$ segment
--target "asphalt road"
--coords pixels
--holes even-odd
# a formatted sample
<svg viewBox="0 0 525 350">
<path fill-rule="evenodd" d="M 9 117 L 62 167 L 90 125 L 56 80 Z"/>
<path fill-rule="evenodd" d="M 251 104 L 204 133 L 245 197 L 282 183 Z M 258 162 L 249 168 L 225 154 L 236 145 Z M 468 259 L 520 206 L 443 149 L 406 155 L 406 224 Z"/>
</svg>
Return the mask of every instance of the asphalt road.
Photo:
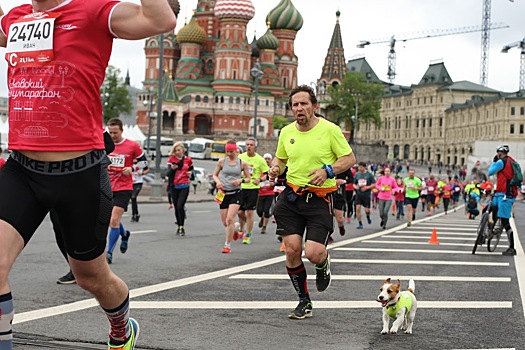
<svg viewBox="0 0 525 350">
<path fill-rule="evenodd" d="M 380 230 L 377 212 L 372 213 L 373 224 L 356 231 L 354 221 L 346 225 L 347 233 L 344 237 L 334 234 L 336 242 L 329 246 L 332 259 L 333 284 L 326 292 L 318 293 L 313 279 L 308 282 L 314 306 L 314 317 L 302 321 L 288 319 L 287 314 L 297 303 L 295 294 L 286 274 L 284 259 L 274 234 L 275 224 L 270 225 L 267 235 L 261 235 L 256 227 L 252 245 L 234 242 L 231 254 L 220 254 L 224 237 L 217 204 L 210 201 L 187 204 L 186 237 L 176 237 L 173 213 L 165 203 L 140 205 L 141 219 L 139 223 L 130 223 L 127 215 L 122 221 L 133 232 L 127 254 L 115 253 L 112 269 L 127 282 L 130 288 L 132 315 L 140 322 L 141 332 L 137 349 L 229 349 L 364 349 L 522 349 L 525 342 L 523 291 L 525 255 L 519 240 L 524 241 L 525 223 L 520 222 L 525 215 L 525 203 L 516 203 L 516 226 L 519 233 L 517 257 L 501 256 L 507 242 L 502 240 L 497 252 L 489 254 L 484 247 L 475 255 L 470 254 L 477 221 L 467 220 L 462 210 L 447 215 L 437 214 L 428 218 L 419 211 L 416 223 L 409 229 L 391 217 L 388 230 Z M 55 280 L 68 269 L 56 246 L 50 223 L 47 219 L 14 265 L 10 280 L 15 302 L 16 313 L 14 325 L 15 349 L 105 349 L 108 329 L 107 320 L 92 298 L 76 285 L 58 285 Z M 400 278 L 405 289 L 410 277 L 415 280 L 419 304 L 413 334 L 382 335 L 381 307 L 375 300 L 382 282 L 387 277 Z M 435 228 L 440 245 L 428 243 L 433 228 Z M 306 263 L 310 277 L 314 276 L 313 265 Z"/>
</svg>

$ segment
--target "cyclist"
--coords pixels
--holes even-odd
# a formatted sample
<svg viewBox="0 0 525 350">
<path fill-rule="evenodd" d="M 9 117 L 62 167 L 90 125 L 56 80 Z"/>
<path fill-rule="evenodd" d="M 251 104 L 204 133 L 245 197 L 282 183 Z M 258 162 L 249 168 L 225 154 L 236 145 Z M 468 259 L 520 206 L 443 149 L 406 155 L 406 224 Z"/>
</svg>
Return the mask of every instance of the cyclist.
<svg viewBox="0 0 525 350">
<path fill-rule="evenodd" d="M 516 251 L 514 247 L 513 231 L 509 220 L 511 216 L 513 204 L 517 195 L 517 188 L 510 185 L 510 180 L 513 176 L 513 169 L 509 160 L 515 161 L 512 157 L 508 156 L 510 150 L 508 145 L 502 145 L 497 148 L 497 153 L 488 171 L 488 175 L 491 176 L 495 174 L 497 175 L 496 187 L 492 201 L 493 206 L 497 208 L 497 217 L 501 219 L 502 226 L 505 228 L 508 238 L 509 244 L 509 248 L 502 254 L 510 256 L 516 255 Z"/>
</svg>

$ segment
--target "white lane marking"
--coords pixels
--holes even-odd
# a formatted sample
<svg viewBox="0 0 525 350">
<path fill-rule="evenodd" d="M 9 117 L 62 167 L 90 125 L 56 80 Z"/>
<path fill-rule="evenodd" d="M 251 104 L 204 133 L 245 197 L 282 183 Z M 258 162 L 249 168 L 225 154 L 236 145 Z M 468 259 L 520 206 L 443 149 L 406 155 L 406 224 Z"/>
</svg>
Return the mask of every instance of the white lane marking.
<svg viewBox="0 0 525 350">
<path fill-rule="evenodd" d="M 429 239 L 429 237 L 417 236 L 397 235 L 385 235 L 384 238 L 394 238 L 413 239 Z M 440 239 L 447 240 L 459 240 L 463 241 L 467 240 L 471 240 L 472 237 L 443 237 L 443 235 L 439 235 L 438 240 Z M 473 234 L 473 236 L 478 236 L 475 234 Z M 503 239 L 504 238 L 500 239 L 503 240 Z M 473 245 L 472 243 L 471 246 Z"/>
<path fill-rule="evenodd" d="M 509 263 L 503 262 L 474 262 L 452 261 L 421 260 L 384 260 L 354 259 L 338 259 L 332 258 L 331 261 L 339 263 L 362 264 L 375 264 L 398 265 L 404 265 L 402 264 L 414 265 L 418 264 L 423 265 L 446 265 L 469 266 L 509 266 Z"/>
<path fill-rule="evenodd" d="M 518 233 L 514 218 L 511 218 L 510 223 L 514 234 L 513 235 L 515 242 L 515 248 L 518 254 L 514 258 L 514 263 L 516 271 L 520 294 L 521 295 L 522 307 L 525 316 L 525 270 L 524 266 L 525 262 L 525 253 L 521 244 Z"/>
<path fill-rule="evenodd" d="M 297 301 L 131 301 L 130 306 L 134 309 L 292 309 L 297 305 Z M 418 300 L 418 308 L 441 309 L 493 309 L 512 308 L 512 301 L 430 301 Z M 379 303 L 375 301 L 313 301 L 314 309 L 350 308 L 355 309 L 368 308 L 381 309 Z"/>
<path fill-rule="evenodd" d="M 459 276 L 396 276 L 391 278 L 394 280 L 398 279 L 405 281 L 412 279 L 416 281 L 449 282 L 511 282 L 511 277 L 481 277 Z M 242 279 L 265 280 L 288 280 L 289 276 L 286 274 L 238 274 L 228 277 L 231 279 Z M 336 275 L 332 274 L 331 278 L 334 280 L 366 281 L 384 281 L 385 277 L 384 275 Z M 316 276 L 312 275 L 308 275 L 308 280 L 314 280 Z"/>
<path fill-rule="evenodd" d="M 478 224 L 474 225 L 470 224 L 465 224 L 451 223 L 447 221 L 439 222 L 440 223 L 430 221 L 428 222 L 421 223 L 417 226 L 433 226 L 437 223 L 439 227 L 444 227 L 453 226 L 457 228 L 463 227 L 467 227 L 469 228 L 478 226 Z"/>
<path fill-rule="evenodd" d="M 151 233 L 155 233 L 159 231 L 155 230 L 134 230 L 136 231 L 131 231 L 131 233 L 132 235 L 137 234 Z"/>
<path fill-rule="evenodd" d="M 388 248 L 388 253 L 412 253 L 435 254 L 471 254 L 471 251 L 449 250 L 439 250 L 417 249 L 398 249 Z M 374 252 L 385 253 L 385 248 L 364 248 L 360 247 L 348 248 L 343 247 L 334 249 L 338 251 L 340 250 L 345 251 Z M 481 251 L 477 250 L 476 255 L 496 255 L 501 256 L 501 253 L 497 252 L 491 252 Z"/>
<path fill-rule="evenodd" d="M 215 212 L 217 211 L 207 210 L 202 210 L 200 211 L 191 211 L 188 213 L 194 213 L 198 214 L 207 213 Z"/>
<path fill-rule="evenodd" d="M 426 242 L 417 242 L 401 241 L 379 240 L 368 240 L 361 243 L 365 243 L 384 244 L 392 244 L 413 245 L 427 245 L 430 243 Z M 436 245 L 447 246 L 466 246 L 471 247 L 474 245 L 471 243 L 450 243 L 440 242 L 440 244 L 436 244 Z"/>
<path fill-rule="evenodd" d="M 477 233 L 473 233 L 459 232 L 461 231 L 455 232 L 443 232 L 437 229 L 437 234 L 440 235 L 448 235 L 469 236 L 477 236 Z M 398 230 L 400 231 L 396 231 L 396 233 L 411 234 L 417 235 L 420 234 L 430 235 L 432 232 L 432 230 L 428 231 L 428 230 L 423 231 L 409 230 Z"/>
<path fill-rule="evenodd" d="M 430 232 L 432 231 L 431 227 L 441 230 L 450 231 L 458 231 L 458 228 L 456 227 L 445 227 L 437 225 L 432 225 L 427 227 Z M 460 228 L 461 231 L 477 231 L 477 227 L 472 227 L 470 228 Z M 420 228 L 421 229 L 420 225 L 415 225 L 411 226 L 414 227 L 416 229 Z M 410 231 L 412 231 L 408 228 L 404 230 Z"/>
</svg>

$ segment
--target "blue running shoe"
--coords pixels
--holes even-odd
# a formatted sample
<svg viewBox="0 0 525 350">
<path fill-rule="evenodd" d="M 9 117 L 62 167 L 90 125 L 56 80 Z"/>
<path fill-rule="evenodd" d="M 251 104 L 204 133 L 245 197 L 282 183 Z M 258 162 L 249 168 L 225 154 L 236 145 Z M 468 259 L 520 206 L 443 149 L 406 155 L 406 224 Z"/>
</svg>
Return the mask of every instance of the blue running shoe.
<svg viewBox="0 0 525 350">
<path fill-rule="evenodd" d="M 131 332 L 130 336 L 125 344 L 114 346 L 116 345 L 111 345 L 111 344 L 108 340 L 108 350 L 134 350 L 135 348 L 136 342 L 138 338 L 140 332 L 140 328 L 138 323 L 135 319 L 131 318 L 129 318 L 129 322 L 131 330 Z"/>
<path fill-rule="evenodd" d="M 368 224 L 372 224 L 372 221 L 370 217 L 367 217 L 367 220 Z"/>
<path fill-rule="evenodd" d="M 363 229 L 363 226 L 360 222 L 357 226 L 357 229 Z"/>
<path fill-rule="evenodd" d="M 129 230 L 128 232 L 126 229 L 126 236 L 121 238 L 120 250 L 123 254 L 127 252 L 128 246 L 128 242 L 131 234 Z"/>
</svg>

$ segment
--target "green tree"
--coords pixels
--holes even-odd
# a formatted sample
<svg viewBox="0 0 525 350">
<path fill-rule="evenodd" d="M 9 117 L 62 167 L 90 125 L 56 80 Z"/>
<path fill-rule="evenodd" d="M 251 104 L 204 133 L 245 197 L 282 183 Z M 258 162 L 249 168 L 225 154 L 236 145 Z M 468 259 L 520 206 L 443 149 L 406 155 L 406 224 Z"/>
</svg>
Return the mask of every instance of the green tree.
<svg viewBox="0 0 525 350">
<path fill-rule="evenodd" d="M 100 90 L 101 102 L 102 102 L 104 123 L 105 123 L 112 118 L 119 117 L 121 113 L 131 113 L 133 106 L 130 95 L 123 80 L 120 76 L 120 70 L 110 65 L 107 68 L 105 78 Z"/>
<path fill-rule="evenodd" d="M 380 111 L 381 107 L 381 99 L 384 93 L 384 86 L 380 83 L 373 83 L 367 82 L 365 74 L 352 72 L 345 75 L 341 84 L 328 88 L 328 92 L 332 101 L 328 107 L 331 112 L 327 118 L 339 125 L 343 120 L 346 124 L 351 126 L 351 131 L 350 142 L 354 141 L 354 130 L 358 129 L 360 124 L 373 124 L 377 126 L 381 125 Z"/>
<path fill-rule="evenodd" d="M 278 116 L 274 116 L 272 119 L 272 125 L 274 130 L 279 130 L 290 123 L 290 122 L 286 117 Z"/>
</svg>

